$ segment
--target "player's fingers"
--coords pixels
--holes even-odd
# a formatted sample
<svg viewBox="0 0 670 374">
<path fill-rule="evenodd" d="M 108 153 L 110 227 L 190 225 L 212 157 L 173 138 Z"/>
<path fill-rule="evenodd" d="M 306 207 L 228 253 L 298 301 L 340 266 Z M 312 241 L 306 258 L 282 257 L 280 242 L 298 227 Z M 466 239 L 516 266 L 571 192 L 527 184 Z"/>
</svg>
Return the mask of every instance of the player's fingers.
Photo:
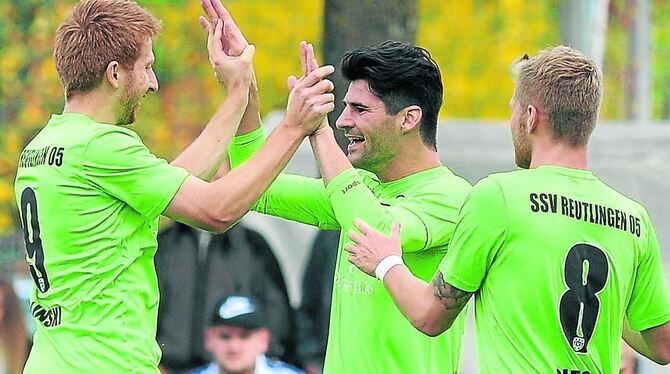
<svg viewBox="0 0 670 374">
<path fill-rule="evenodd" d="M 201 5 L 207 16 L 213 23 L 215 19 L 221 18 L 217 15 L 217 14 L 216 10 L 213 5 L 211 0 L 201 0 Z"/>
<path fill-rule="evenodd" d="M 332 92 L 334 89 L 334 85 L 331 80 L 326 79 L 324 79 L 319 82 L 318 82 L 309 90 L 312 92 L 322 94 L 320 93 L 325 93 Z"/>
<path fill-rule="evenodd" d="M 352 254 L 357 253 L 357 249 L 355 244 L 351 243 L 350 243 L 346 245 L 345 245 L 344 249 L 348 252 Z"/>
<path fill-rule="evenodd" d="M 362 220 L 359 218 L 355 218 L 354 222 L 357 228 L 366 236 L 371 233 L 375 232 L 377 231 L 373 229 L 367 224 Z"/>
<path fill-rule="evenodd" d="M 201 16 L 199 16 L 199 22 L 203 29 L 207 32 L 209 32 L 210 24 L 210 23 L 205 17 Z"/>
<path fill-rule="evenodd" d="M 348 232 L 348 236 L 355 244 L 359 244 L 360 245 L 364 239 L 364 237 L 353 230 L 349 230 Z"/>
<path fill-rule="evenodd" d="M 296 84 L 298 80 L 295 76 L 291 75 L 287 78 L 287 85 L 289 89 L 289 91 L 292 91 Z"/>
<path fill-rule="evenodd" d="M 401 228 L 401 226 L 400 222 L 395 221 L 391 229 L 390 236 L 391 238 L 395 238 L 394 239 L 399 237 L 399 233 Z"/>
<path fill-rule="evenodd" d="M 251 45 L 246 46 L 242 52 L 240 56 L 243 60 L 252 61 L 255 54 L 255 46 L 250 44 Z"/>
<path fill-rule="evenodd" d="M 335 98 L 333 93 L 325 93 L 324 94 L 318 95 L 314 100 L 314 105 L 317 106 L 321 106 L 330 103 L 334 103 Z"/>
<path fill-rule="evenodd" d="M 208 31 L 207 46 L 209 52 L 210 50 L 210 55 L 211 57 L 211 52 L 214 51 L 214 36 L 213 38 L 214 32 L 214 25 L 210 24 L 207 31 Z"/>
<path fill-rule="evenodd" d="M 230 43 L 232 47 L 239 51 L 243 50 L 249 43 L 243 35 L 240 29 L 232 18 L 231 18 L 226 21 L 227 28 L 225 34 L 226 38 Z"/>
<path fill-rule="evenodd" d="M 218 53 L 223 50 L 223 43 L 221 38 L 223 26 L 223 21 L 219 19 L 210 29 L 211 31 L 209 35 L 208 42 L 208 47 L 211 52 Z"/>
<path fill-rule="evenodd" d="M 330 103 L 323 104 L 315 107 L 315 111 L 318 113 L 325 114 L 327 114 L 335 110 L 335 104 L 334 102 L 330 102 Z"/>
<path fill-rule="evenodd" d="M 305 77 L 303 81 L 304 85 L 310 87 L 312 86 L 334 72 L 334 67 L 331 65 L 326 65 L 316 69 L 310 73 Z"/>
<path fill-rule="evenodd" d="M 222 3 L 221 0 L 210 0 L 214 9 L 214 10 L 218 17 L 224 19 L 222 20 L 227 21 L 232 20 L 232 17 L 229 12 Z"/>
<path fill-rule="evenodd" d="M 224 20 L 223 22 L 220 18 L 219 21 L 218 19 L 214 28 L 214 32 L 213 36 L 215 40 L 215 42 L 221 40 L 222 32 L 223 32 Z"/>
<path fill-rule="evenodd" d="M 315 57 L 313 45 L 311 43 L 307 43 L 306 57 L 307 71 L 309 73 L 318 68 L 318 63 Z"/>
<path fill-rule="evenodd" d="M 306 47 L 307 43 L 305 41 L 301 41 L 299 46 L 300 50 L 300 59 L 301 63 L 302 75 L 303 77 L 309 74 L 307 62 L 306 57 Z"/>
</svg>

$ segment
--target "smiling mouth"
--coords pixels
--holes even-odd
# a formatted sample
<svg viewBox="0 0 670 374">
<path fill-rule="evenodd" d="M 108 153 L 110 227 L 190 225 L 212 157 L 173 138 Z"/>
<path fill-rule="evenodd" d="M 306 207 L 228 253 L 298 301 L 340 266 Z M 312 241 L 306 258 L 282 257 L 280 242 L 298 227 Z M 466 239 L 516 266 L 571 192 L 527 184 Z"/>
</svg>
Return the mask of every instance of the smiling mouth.
<svg viewBox="0 0 670 374">
<path fill-rule="evenodd" d="M 349 145 L 351 145 L 364 142 L 365 140 L 363 136 L 361 136 L 348 134 L 344 136 L 349 140 Z"/>
</svg>

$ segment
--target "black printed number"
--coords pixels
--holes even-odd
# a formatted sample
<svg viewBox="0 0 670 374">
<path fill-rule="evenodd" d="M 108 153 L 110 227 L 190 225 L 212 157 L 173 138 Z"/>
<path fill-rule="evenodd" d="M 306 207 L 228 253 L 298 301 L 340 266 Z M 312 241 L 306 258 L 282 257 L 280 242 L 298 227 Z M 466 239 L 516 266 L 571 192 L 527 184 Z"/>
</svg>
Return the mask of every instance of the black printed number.
<svg viewBox="0 0 670 374">
<path fill-rule="evenodd" d="M 568 288 L 561 298 L 559 308 L 560 320 L 564 336 L 575 353 L 588 353 L 588 344 L 593 334 L 600 310 L 600 301 L 596 295 L 606 286 L 609 269 L 607 257 L 602 250 L 590 244 L 581 243 L 573 246 L 569 251 L 565 260 L 564 275 L 565 282 Z"/>
<path fill-rule="evenodd" d="M 27 255 L 27 259 L 32 277 L 39 291 L 43 293 L 47 291 L 50 287 L 48 276 L 44 264 L 44 251 L 40 234 L 40 229 L 38 217 L 37 201 L 35 192 L 32 188 L 28 187 L 23 190 L 21 197 L 21 218 Z"/>
</svg>

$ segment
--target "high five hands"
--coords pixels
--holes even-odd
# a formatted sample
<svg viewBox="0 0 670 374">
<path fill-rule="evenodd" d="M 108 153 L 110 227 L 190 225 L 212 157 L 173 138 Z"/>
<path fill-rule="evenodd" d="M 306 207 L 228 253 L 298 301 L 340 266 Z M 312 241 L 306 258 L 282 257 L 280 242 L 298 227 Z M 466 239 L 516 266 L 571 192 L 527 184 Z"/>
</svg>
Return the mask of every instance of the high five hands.
<svg viewBox="0 0 670 374">
<path fill-rule="evenodd" d="M 248 88 L 253 79 L 253 66 L 252 61 L 256 48 L 248 43 L 228 12 L 218 0 L 202 0 L 202 6 L 207 14 L 207 18 L 200 15 L 199 20 L 202 27 L 208 34 L 207 46 L 209 55 L 209 59 L 218 81 L 228 89 L 233 89 L 239 86 Z"/>
<path fill-rule="evenodd" d="M 301 64 L 303 77 L 306 76 L 319 68 L 318 62 L 315 57 L 313 46 L 311 43 L 305 41 L 301 41 L 300 44 Z M 314 135 L 319 132 L 329 128 L 328 118 L 324 115 L 323 119 L 311 135 Z M 298 81 L 297 77 L 292 75 L 288 77 L 287 83 L 290 91 L 295 85 Z"/>
<path fill-rule="evenodd" d="M 300 44 L 302 72 L 302 77 L 298 78 L 292 75 L 288 77 L 287 82 L 290 90 L 289 101 L 287 108 L 287 119 L 291 118 L 294 122 L 297 119 L 302 119 L 306 135 L 311 135 L 325 123 L 327 127 L 327 119 L 326 115 L 333 110 L 335 106 L 334 101 L 335 97 L 332 93 L 334 86 L 331 81 L 325 78 L 334 72 L 334 68 L 331 64 L 319 67 L 314 55 L 313 46 L 303 40 Z"/>
<path fill-rule="evenodd" d="M 310 135 L 323 123 L 327 124 L 326 114 L 334 110 L 333 83 L 325 78 L 334 72 L 334 67 L 329 65 L 320 67 L 315 59 L 312 44 L 301 42 L 301 56 L 303 76 L 299 79 L 293 76 L 289 77 L 289 85 L 290 91 L 284 124 L 302 131 L 304 135 Z M 250 45 L 220 0 L 201 0 L 202 7 L 208 18 L 200 16 L 200 23 L 211 35 L 209 39 L 213 39 L 214 56 L 219 64 L 228 62 L 236 56 L 245 61 L 248 57 L 253 57 L 254 50 L 249 51 Z M 252 66 L 250 67 L 253 91 L 255 86 Z M 228 75 L 222 73 L 223 83 L 227 86 L 226 79 L 230 79 Z M 222 32 L 216 32 L 220 19 L 222 23 Z M 210 49 L 210 61 L 213 55 Z M 214 29 L 213 33 L 208 31 Z M 219 74 L 216 69 L 218 79 Z"/>
</svg>

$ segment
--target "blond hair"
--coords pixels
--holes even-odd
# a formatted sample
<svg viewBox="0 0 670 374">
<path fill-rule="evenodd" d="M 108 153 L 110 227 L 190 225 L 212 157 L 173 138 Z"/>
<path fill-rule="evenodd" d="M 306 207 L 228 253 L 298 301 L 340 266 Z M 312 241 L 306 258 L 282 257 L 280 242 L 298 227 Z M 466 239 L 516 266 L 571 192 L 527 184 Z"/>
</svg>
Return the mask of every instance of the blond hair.
<svg viewBox="0 0 670 374">
<path fill-rule="evenodd" d="M 597 122 L 603 91 L 602 74 L 594 61 L 584 56 L 581 52 L 566 46 L 559 46 L 542 50 L 536 57 L 530 58 L 526 55 L 515 63 L 513 67 L 516 78 L 515 98 L 524 108 L 528 105 L 535 105 L 545 114 L 557 140 L 573 145 L 585 145 Z"/>
<path fill-rule="evenodd" d="M 56 31 L 54 56 L 59 77 L 65 89 L 67 99 L 77 92 L 88 92 L 99 84 L 109 63 L 115 60 L 125 67 L 132 67 L 139 56 L 140 51 L 147 38 L 152 38 L 160 32 L 160 21 L 143 8 L 133 1 L 123 0 L 84 0 L 75 6 L 72 12 Z"/>
</svg>

